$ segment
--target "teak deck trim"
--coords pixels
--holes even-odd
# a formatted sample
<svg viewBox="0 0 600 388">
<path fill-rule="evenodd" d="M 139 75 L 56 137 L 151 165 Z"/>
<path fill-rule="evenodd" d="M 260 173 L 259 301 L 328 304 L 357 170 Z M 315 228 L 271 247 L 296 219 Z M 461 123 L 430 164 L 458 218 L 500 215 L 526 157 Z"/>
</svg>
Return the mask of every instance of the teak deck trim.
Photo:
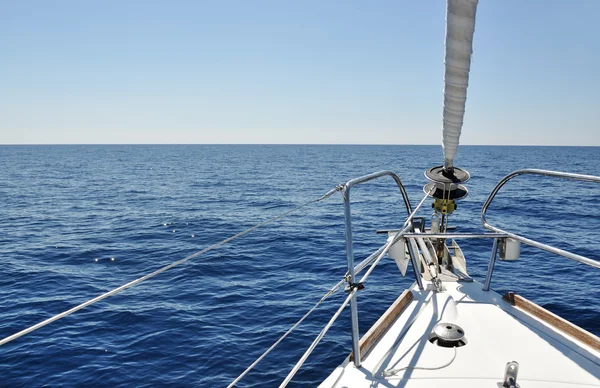
<svg viewBox="0 0 600 388">
<path fill-rule="evenodd" d="M 600 351 L 600 339 L 591 333 L 577 326 L 555 314 L 545 309 L 523 297 L 512 292 L 508 292 L 503 297 L 503 299 L 512 305 L 530 314 L 554 327 L 554 328 L 567 334 L 577 339 L 597 351 Z"/>
<path fill-rule="evenodd" d="M 402 293 L 361 339 L 359 343 L 360 353 L 362 357 L 365 357 L 372 348 L 389 327 L 413 299 L 413 295 L 411 291 L 407 289 Z M 350 361 L 354 361 L 353 353 L 351 353 L 349 357 Z"/>
</svg>

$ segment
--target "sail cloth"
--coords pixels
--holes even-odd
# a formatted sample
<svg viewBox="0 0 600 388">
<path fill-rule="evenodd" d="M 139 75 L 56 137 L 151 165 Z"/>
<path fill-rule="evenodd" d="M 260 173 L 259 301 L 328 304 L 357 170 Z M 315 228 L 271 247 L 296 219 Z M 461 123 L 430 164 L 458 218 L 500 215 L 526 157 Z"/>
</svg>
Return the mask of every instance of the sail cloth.
<svg viewBox="0 0 600 388">
<path fill-rule="evenodd" d="M 445 55 L 445 63 L 443 121 L 443 147 L 445 162 L 445 167 L 452 167 L 456 154 L 463 123 L 469 74 L 471 61 L 471 55 L 473 51 L 473 39 L 475 23 L 475 18 L 478 0 L 447 0 Z"/>
</svg>

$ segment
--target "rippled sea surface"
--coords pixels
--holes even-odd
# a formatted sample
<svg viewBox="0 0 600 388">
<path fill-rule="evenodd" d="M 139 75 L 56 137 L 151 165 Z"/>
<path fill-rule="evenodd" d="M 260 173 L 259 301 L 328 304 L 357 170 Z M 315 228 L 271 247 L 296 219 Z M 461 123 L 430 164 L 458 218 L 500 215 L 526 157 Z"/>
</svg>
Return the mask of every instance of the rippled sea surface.
<svg viewBox="0 0 600 388">
<path fill-rule="evenodd" d="M 0 146 L 0 295 L 0 337 L 5 337 L 179 259 L 321 195 L 339 183 L 378 170 L 393 170 L 401 176 L 414 207 L 422 197 L 425 169 L 441 163 L 440 146 L 288 146 L 247 145 L 123 146 Z M 188 386 L 219 387 L 228 385 L 343 276 L 346 269 L 342 199 L 339 194 L 244 236 L 129 289 L 0 347 L 0 386 Z M 508 183 L 490 208 L 488 220 L 493 224 L 597 260 L 600 247 L 599 185 L 524 176 Z M 523 246 L 521 261 L 496 264 L 492 288 L 502 292 L 513 290 L 600 336 L 600 271 L 535 249 Z M 516 169 L 530 167 L 600 175 L 600 147 L 492 147 L 468 146 L 460 149 L 457 165 L 470 171 L 469 194 L 449 221 L 460 232 L 482 231 L 479 213 L 484 200 L 499 179 Z M 386 241 L 378 229 L 398 228 L 406 215 L 404 203 L 390 178 L 357 187 L 352 193 L 356 257 L 359 261 Z M 276 386 L 281 382 L 342 301 L 344 292 L 338 292 L 240 382 L 239 386 Z M 386 258 L 375 270 L 358 297 L 361 334 L 365 332 L 413 280 L 411 269 L 403 279 L 392 261 Z M 327 376 L 350 352 L 349 311 L 345 311 L 293 380 L 292 386 L 312 387 Z M 484 280 L 492 242 L 485 240 L 461 240 L 470 273 L 476 280 Z M 421 215 L 430 218 L 431 209 L 428 204 Z"/>
</svg>

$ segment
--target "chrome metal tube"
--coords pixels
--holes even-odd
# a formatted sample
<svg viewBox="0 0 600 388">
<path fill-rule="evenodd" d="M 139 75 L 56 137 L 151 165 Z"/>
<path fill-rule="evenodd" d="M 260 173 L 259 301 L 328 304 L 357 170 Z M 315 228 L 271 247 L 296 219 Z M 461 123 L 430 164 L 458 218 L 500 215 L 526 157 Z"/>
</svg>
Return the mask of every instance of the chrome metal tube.
<svg viewBox="0 0 600 388">
<path fill-rule="evenodd" d="M 486 224 L 485 227 L 490 230 L 500 233 L 504 233 L 509 237 L 516 240 L 526 244 L 546 251 L 551 253 L 556 254 L 586 265 L 600 269 L 600 261 L 592 259 L 567 251 L 523 237 Z"/>
<path fill-rule="evenodd" d="M 431 275 L 432 281 L 435 281 L 438 277 L 440 273 L 439 264 L 435 261 L 434 261 L 428 246 L 425 241 L 421 238 L 417 238 L 416 241 L 422 252 L 424 256 L 425 260 L 427 264 L 427 269 Z"/>
<path fill-rule="evenodd" d="M 350 187 L 347 183 L 343 190 L 345 223 L 346 250 L 347 256 L 348 272 L 350 279 L 350 283 L 353 284 L 356 282 L 355 276 L 353 243 L 352 230 L 352 225 L 350 203 Z M 350 302 L 351 314 L 352 340 L 352 348 L 355 356 L 354 361 L 355 366 L 359 367 L 361 363 L 359 340 L 358 315 L 356 293 L 354 293 L 351 298 Z"/>
<path fill-rule="evenodd" d="M 404 200 L 405 204 L 408 214 L 413 213 L 411 204 L 405 189 L 398 175 L 392 171 L 384 170 L 356 178 L 349 181 L 344 185 L 344 191 L 348 191 L 354 186 L 358 184 L 363 183 L 385 176 L 389 176 L 393 178 L 397 185 L 399 189 Z"/>
<path fill-rule="evenodd" d="M 467 234 L 453 233 L 455 234 L 443 233 L 430 234 L 426 233 L 408 233 L 403 236 L 410 239 L 418 238 L 434 238 L 453 239 L 466 238 L 464 239 L 477 238 L 505 238 L 509 236 L 507 234 L 499 233 L 494 233 L 472 234 Z"/>
<path fill-rule="evenodd" d="M 291 380 L 295 375 L 302 365 L 330 328 L 348 303 L 348 299 L 355 297 L 356 290 L 353 290 L 348 296 L 329 321 L 312 343 L 281 384 L 280 388 L 286 387 Z"/>
<path fill-rule="evenodd" d="M 418 263 L 419 253 L 414 239 L 406 240 L 409 249 L 413 270 L 415 274 L 416 281 L 420 290 L 424 290 L 422 279 Z"/>
<path fill-rule="evenodd" d="M 390 241 L 384 245 L 384 248 L 373 263 L 367 272 L 363 276 L 359 281 L 359 283 L 365 282 L 368 277 L 374 269 L 375 267 L 383 257 L 389 250 L 393 244 L 400 240 L 406 231 L 411 229 L 412 225 L 408 225 L 401 231 Z"/>
<path fill-rule="evenodd" d="M 391 171 L 380 171 L 350 180 L 343 186 L 342 193 L 344 204 L 345 226 L 346 248 L 348 267 L 348 273 L 351 285 L 356 283 L 356 277 L 354 265 L 354 256 L 353 245 L 352 226 L 350 202 L 350 192 L 353 186 L 363 183 L 385 176 L 391 176 L 394 180 L 399 189 L 404 200 L 409 217 L 413 215 L 412 207 L 405 189 L 398 175 Z M 361 365 L 361 358 L 359 346 L 359 332 L 357 302 L 356 293 L 354 292 L 350 302 L 352 333 L 352 348 L 355 355 L 354 360 L 354 365 L 358 367 Z"/>
<path fill-rule="evenodd" d="M 600 177 L 596 176 L 577 174 L 535 169 L 522 169 L 514 172 L 508 175 L 501 180 L 492 191 L 483 206 L 481 212 L 481 217 L 482 223 L 485 228 L 494 232 L 506 234 L 509 237 L 526 244 L 570 259 L 596 268 L 600 268 L 600 261 L 595 260 L 538 242 L 500 229 L 489 224 L 486 219 L 486 212 L 499 190 L 511 179 L 520 175 L 536 175 L 554 177 L 587 182 L 600 183 Z"/>
<path fill-rule="evenodd" d="M 361 262 L 355 266 L 355 275 L 356 275 L 361 272 L 364 268 L 371 264 L 381 253 L 385 248 L 386 248 L 387 244 L 385 244 L 379 248 L 365 259 Z"/>
<path fill-rule="evenodd" d="M 354 258 L 350 196 L 350 192 L 353 186 L 363 183 L 385 176 L 389 176 L 393 178 L 397 185 L 403 197 L 408 214 L 403 230 L 396 235 L 391 244 L 386 244 L 381 252 L 377 255 L 377 259 L 367 273 L 362 277 L 365 279 L 384 254 L 389 250 L 390 246 L 401 238 L 403 234 L 412 229 L 412 225 L 411 220 L 427 198 L 427 194 L 420 202 L 417 207 L 413 210 L 409 199 L 405 189 L 398 175 L 391 171 L 380 171 L 350 180 L 343 186 L 342 193 L 344 204 L 345 226 L 346 247 L 349 281 L 351 285 L 356 284 L 356 271 L 354 265 Z M 359 335 L 358 316 L 356 292 L 354 292 L 350 301 L 352 334 L 352 348 L 355 355 L 354 360 L 354 365 L 358 368 L 361 364 L 361 358 L 359 346 Z M 419 272 L 415 271 L 415 278 L 422 288 Z M 359 267 L 367 261 L 366 259 Z"/>
<path fill-rule="evenodd" d="M 490 260 L 488 265 L 488 269 L 483 289 L 483 291 L 489 291 L 491 282 L 492 275 L 496 258 L 498 249 L 498 239 L 494 239 Z"/>
<path fill-rule="evenodd" d="M 417 238 L 416 240 L 418 245 L 423 253 L 425 260 L 428 265 L 434 265 L 436 264 L 432 257 L 428 247 L 423 238 Z"/>
<path fill-rule="evenodd" d="M 433 187 L 428 194 L 427 192 L 423 198 L 418 204 L 414 210 L 410 213 L 406 220 L 404 224 L 404 228 L 397 232 L 392 242 L 392 244 L 398 241 L 402 237 L 406 235 L 407 231 L 414 230 L 412 221 L 415 215 L 421 207 L 433 190 Z M 424 289 L 422 282 L 420 271 L 418 269 L 418 262 L 416 261 L 418 257 L 418 249 L 415 245 L 411 246 L 410 241 L 414 244 L 414 240 L 407 240 L 409 246 L 409 250 L 411 257 L 411 261 L 415 278 L 420 290 Z"/>
</svg>

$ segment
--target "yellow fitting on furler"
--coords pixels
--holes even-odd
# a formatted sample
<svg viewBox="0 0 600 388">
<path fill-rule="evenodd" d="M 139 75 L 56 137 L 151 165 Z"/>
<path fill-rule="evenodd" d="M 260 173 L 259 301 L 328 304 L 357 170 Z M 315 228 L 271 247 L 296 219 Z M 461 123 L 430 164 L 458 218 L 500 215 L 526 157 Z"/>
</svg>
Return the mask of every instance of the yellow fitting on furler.
<svg viewBox="0 0 600 388">
<path fill-rule="evenodd" d="M 435 199 L 435 200 L 432 206 L 435 210 L 442 213 L 443 214 L 451 214 L 456 209 L 456 205 L 454 200 L 439 199 Z"/>
</svg>

